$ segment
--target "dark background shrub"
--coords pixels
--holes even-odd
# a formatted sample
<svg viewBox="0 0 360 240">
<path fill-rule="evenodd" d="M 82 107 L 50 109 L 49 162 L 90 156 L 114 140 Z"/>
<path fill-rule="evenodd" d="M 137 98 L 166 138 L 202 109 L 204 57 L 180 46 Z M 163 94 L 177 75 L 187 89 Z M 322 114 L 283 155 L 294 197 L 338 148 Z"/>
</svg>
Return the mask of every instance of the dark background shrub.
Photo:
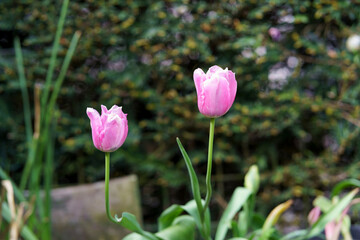
<svg viewBox="0 0 360 240">
<path fill-rule="evenodd" d="M 138 0 L 116 1 L 85 0 L 70 2 L 59 55 L 64 58 L 72 33 L 78 29 L 82 35 L 59 97 L 56 113 L 56 159 L 54 186 L 91 182 L 104 179 L 104 155 L 92 146 L 89 120 L 85 114 L 86 107 L 100 108 L 100 103 L 110 107 L 114 104 L 121 105 L 129 120 L 129 135 L 123 147 L 112 155 L 112 177 L 135 173 L 140 177 L 146 216 L 154 214 L 145 207 L 166 207 L 170 201 L 183 203 L 191 198 L 186 170 L 175 140 L 179 136 L 190 155 L 198 173 L 205 175 L 208 131 L 209 120 L 198 113 L 192 74 L 198 66 L 205 71 L 214 64 L 235 71 L 238 84 L 237 98 L 229 113 L 216 121 L 214 179 L 216 192 L 228 199 L 235 186 L 241 185 L 244 174 L 251 164 L 258 164 L 262 175 L 261 195 L 263 210 L 268 210 L 280 201 L 290 198 L 307 200 L 329 189 L 342 179 L 359 176 L 359 98 L 359 52 L 349 52 L 344 44 L 349 36 L 360 32 L 359 17 L 360 5 L 354 1 L 334 1 L 306 0 L 301 2 L 284 0 L 254 1 L 144 1 Z M 27 85 L 32 96 L 35 84 L 44 82 L 61 1 L 9 1 L 3 0 L 0 4 L 0 100 L 1 123 L 0 128 L 0 165 L 17 181 L 26 158 L 25 132 L 21 96 L 14 58 L 13 40 L 16 35 L 20 37 L 24 54 Z"/>
</svg>

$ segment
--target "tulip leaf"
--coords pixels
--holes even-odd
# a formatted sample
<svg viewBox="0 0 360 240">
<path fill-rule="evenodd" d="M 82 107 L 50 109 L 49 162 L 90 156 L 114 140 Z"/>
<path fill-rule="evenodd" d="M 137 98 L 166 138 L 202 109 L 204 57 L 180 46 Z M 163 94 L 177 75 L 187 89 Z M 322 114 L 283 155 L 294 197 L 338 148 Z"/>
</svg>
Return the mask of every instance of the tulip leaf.
<svg viewBox="0 0 360 240">
<path fill-rule="evenodd" d="M 241 208 L 247 200 L 252 193 L 249 189 L 241 187 L 237 187 L 234 192 L 229 203 L 222 216 L 219 223 L 216 233 L 215 240 L 221 240 L 225 239 L 226 234 L 230 226 L 231 222 L 231 221 L 235 215 Z"/>
<path fill-rule="evenodd" d="M 320 196 L 318 197 L 314 200 L 313 205 L 320 208 L 322 212 L 328 212 L 331 208 L 333 205 L 331 201 L 325 197 L 324 196 Z"/>
<path fill-rule="evenodd" d="M 205 225 L 206 229 L 203 228 L 201 221 L 199 213 L 197 210 L 196 202 L 193 199 L 186 204 L 184 205 L 177 205 L 175 204 L 171 206 L 162 213 L 158 220 L 159 228 L 160 232 L 166 229 L 175 223 L 176 219 L 178 219 L 180 214 L 184 211 L 185 211 L 191 216 L 198 228 L 202 236 L 204 236 L 205 231 L 210 231 L 210 214 L 209 210 L 206 211 L 205 216 Z"/>
<path fill-rule="evenodd" d="M 205 217 L 204 222 L 205 222 L 205 226 L 203 226 L 201 221 L 199 212 L 197 210 L 197 206 L 195 201 L 193 199 L 186 204 L 181 206 L 189 215 L 193 217 L 198 228 L 202 236 L 204 237 L 206 232 L 210 232 L 211 230 L 210 216 L 210 212 L 208 208 L 207 209 L 205 213 Z M 202 203 L 204 202 L 203 200 Z"/>
<path fill-rule="evenodd" d="M 272 210 L 266 219 L 262 229 L 263 232 L 265 232 L 272 228 L 272 226 L 274 226 L 283 212 L 287 210 L 291 205 L 292 204 L 292 200 L 289 200 L 279 205 Z"/>
<path fill-rule="evenodd" d="M 148 239 L 136 233 L 132 233 L 123 238 L 123 240 L 148 240 Z"/>
<path fill-rule="evenodd" d="M 360 187 L 360 180 L 354 179 L 347 179 L 342 181 L 336 185 L 335 186 L 332 191 L 331 196 L 332 197 L 333 197 L 339 194 L 344 188 L 349 187 Z"/>
<path fill-rule="evenodd" d="M 149 232 L 143 230 L 140 225 L 137 221 L 135 216 L 132 214 L 125 212 L 124 211 L 121 218 L 118 218 L 115 214 L 115 218 L 118 223 L 125 228 L 133 232 L 135 232 L 145 237 L 145 239 L 157 240 L 160 239 L 153 234 Z"/>
<path fill-rule="evenodd" d="M 186 164 L 190 178 L 193 195 L 195 200 L 196 204 L 199 214 L 200 215 L 203 211 L 202 201 L 201 200 L 200 189 L 197 176 L 193 167 L 190 159 L 187 153 L 182 145 L 178 137 L 177 139 L 176 139 L 181 152 Z"/>
<path fill-rule="evenodd" d="M 188 215 L 184 215 L 178 217 L 173 220 L 172 224 L 155 234 L 159 239 L 170 240 L 194 240 L 195 234 L 195 223 L 194 218 Z M 132 233 L 128 235 L 122 240 L 147 240 L 150 238 L 147 238 L 137 233 Z M 181 208 L 180 206 L 172 205 L 175 206 Z"/>
<path fill-rule="evenodd" d="M 191 216 L 185 215 L 178 217 L 174 220 L 172 225 L 165 229 L 155 234 L 157 236 L 163 239 L 180 240 L 185 240 L 183 239 L 190 240 L 194 240 L 195 234 L 195 222 L 194 220 Z"/>
<path fill-rule="evenodd" d="M 279 240 L 289 240 L 300 239 L 304 239 L 304 237 L 307 233 L 309 231 L 305 230 L 299 230 L 292 232 L 288 234 Z"/>
<path fill-rule="evenodd" d="M 158 219 L 159 231 L 163 230 L 170 226 L 173 222 L 175 218 L 176 218 L 184 211 L 182 207 L 178 205 L 174 204 L 162 212 L 162 213 Z"/>
<path fill-rule="evenodd" d="M 237 221 L 232 220 L 231 222 L 231 226 L 232 232 L 234 237 L 239 237 L 241 236 L 239 228 Z"/>
<path fill-rule="evenodd" d="M 331 221 L 337 218 L 346 207 L 350 204 L 352 200 L 355 196 L 358 193 L 359 189 L 355 189 L 349 193 L 344 197 L 335 205 L 329 209 L 329 211 L 320 217 L 317 222 L 314 223 L 314 224 L 306 236 L 307 237 L 309 238 L 317 235 L 322 232 L 325 227 L 326 224 Z"/>
</svg>

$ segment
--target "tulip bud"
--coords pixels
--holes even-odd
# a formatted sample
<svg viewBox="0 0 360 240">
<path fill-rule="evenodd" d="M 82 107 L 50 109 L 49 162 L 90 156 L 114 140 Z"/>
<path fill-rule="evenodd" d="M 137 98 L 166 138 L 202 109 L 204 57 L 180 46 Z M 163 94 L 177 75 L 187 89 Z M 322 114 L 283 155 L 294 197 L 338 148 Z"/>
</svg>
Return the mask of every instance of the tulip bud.
<svg viewBox="0 0 360 240">
<path fill-rule="evenodd" d="M 308 215 L 308 221 L 310 225 L 312 225 L 319 219 L 321 212 L 321 211 L 320 207 L 317 206 L 313 208 Z"/>
<path fill-rule="evenodd" d="M 360 48 L 360 35 L 352 35 L 347 39 L 346 44 L 346 46 L 348 50 L 354 52 L 354 51 L 358 51 Z"/>
<path fill-rule="evenodd" d="M 332 222 L 328 222 L 325 227 L 325 234 L 326 240 L 330 240 L 333 239 L 333 238 L 337 231 L 336 231 L 338 227 L 337 226 L 337 225 L 335 221 L 330 221 Z M 334 238 L 337 239 L 338 239 L 338 237 Z"/>
<path fill-rule="evenodd" d="M 122 108 L 115 105 L 109 110 L 104 106 L 102 104 L 101 109 L 102 109 L 101 116 L 99 114 L 95 109 L 91 108 L 87 108 L 87 114 L 90 119 L 90 122 L 92 130 L 92 136 L 93 142 L 95 147 L 101 151 L 106 152 L 112 152 L 117 150 L 124 142 L 127 136 L 128 132 L 128 128 L 127 115 L 122 112 Z"/>
<path fill-rule="evenodd" d="M 199 68 L 195 70 L 193 76 L 197 93 L 197 99 L 199 111 L 204 115 L 212 118 L 219 117 L 223 115 L 229 110 L 233 103 L 236 95 L 237 87 L 237 82 L 235 78 L 235 74 L 231 71 L 226 68 L 225 70 L 218 66 L 213 66 L 208 70 L 206 74 Z"/>
<path fill-rule="evenodd" d="M 245 176 L 244 184 L 245 188 L 246 188 L 252 191 L 253 194 L 255 194 L 258 192 L 260 184 L 260 177 L 258 168 L 256 165 L 252 165 L 249 170 Z"/>
</svg>

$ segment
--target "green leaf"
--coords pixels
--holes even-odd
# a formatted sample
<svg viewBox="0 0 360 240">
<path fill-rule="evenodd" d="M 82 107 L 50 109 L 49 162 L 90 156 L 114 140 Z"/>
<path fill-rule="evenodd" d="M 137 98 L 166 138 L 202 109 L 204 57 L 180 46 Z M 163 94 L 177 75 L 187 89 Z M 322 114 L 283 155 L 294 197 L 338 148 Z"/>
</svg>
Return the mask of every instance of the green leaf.
<svg viewBox="0 0 360 240">
<path fill-rule="evenodd" d="M 136 233 L 132 233 L 128 235 L 124 238 L 122 239 L 125 240 L 148 240 L 148 239 Z"/>
<path fill-rule="evenodd" d="M 199 212 L 197 211 L 196 204 L 195 200 L 191 200 L 186 204 L 182 206 L 181 206 L 189 215 L 193 217 L 198 228 L 200 232 L 203 237 L 205 236 L 205 232 L 210 232 L 211 228 L 210 217 L 210 212 L 208 208 L 205 213 L 205 217 L 204 222 L 205 222 L 205 226 L 203 226 L 201 221 Z"/>
<path fill-rule="evenodd" d="M 30 148 L 31 143 L 32 139 L 32 133 L 33 133 L 31 121 L 31 112 L 29 97 L 28 93 L 26 80 L 25 73 L 24 69 L 22 52 L 19 38 L 17 37 L 16 36 L 14 43 L 16 58 L 16 62 L 18 71 L 20 87 L 21 87 L 22 97 L 24 112 L 25 128 L 26 132 L 27 146 Z"/>
<path fill-rule="evenodd" d="M 299 14 L 297 15 L 295 15 L 294 20 L 295 24 L 304 23 L 308 23 L 308 17 L 307 15 Z"/>
<path fill-rule="evenodd" d="M 245 236 L 247 232 L 248 228 L 249 223 L 250 224 L 247 220 L 247 214 L 244 208 L 243 210 L 239 212 L 238 219 L 238 229 L 240 233 L 240 236 Z"/>
<path fill-rule="evenodd" d="M 121 218 L 117 218 L 119 217 L 115 216 L 116 221 L 122 226 L 133 232 L 135 232 L 141 235 L 147 239 L 157 240 L 158 238 L 153 234 L 149 232 L 143 230 L 140 225 L 137 221 L 135 216 L 132 214 L 125 212 L 124 211 Z"/>
<path fill-rule="evenodd" d="M 233 220 L 232 222 L 231 220 L 231 226 L 232 232 L 234 237 L 240 237 L 241 235 L 240 236 L 240 231 L 238 225 L 238 223 L 237 222 Z"/>
<path fill-rule="evenodd" d="M 259 239 L 260 240 L 266 240 L 270 239 L 271 235 L 274 233 L 275 229 L 273 228 L 268 228 L 270 229 L 262 230 L 261 235 Z"/>
<path fill-rule="evenodd" d="M 177 142 L 184 159 L 187 167 L 190 178 L 192 189 L 193 194 L 196 204 L 199 214 L 203 212 L 204 211 L 203 209 L 200 192 L 200 189 L 197 176 L 195 172 L 190 159 L 188 155 L 183 147 L 179 138 L 176 138 Z"/>
<path fill-rule="evenodd" d="M 319 218 L 317 222 L 316 221 L 307 235 L 308 238 L 315 236 L 322 232 L 325 227 L 326 224 L 331 221 L 337 218 L 342 212 L 351 202 L 354 197 L 358 193 L 359 189 L 355 189 L 349 193 L 343 198 L 339 201 L 339 203 L 335 205 L 326 213 Z"/>
<path fill-rule="evenodd" d="M 360 181 L 356 179 L 347 179 L 342 181 L 336 185 L 335 186 L 332 191 L 331 196 L 332 197 L 333 197 L 339 194 L 344 188 L 349 187 L 360 187 Z"/>
<path fill-rule="evenodd" d="M 24 225 L 22 228 L 20 233 L 22 237 L 26 240 L 38 240 L 38 238 L 36 236 L 27 225 Z M 11 221 L 11 215 L 9 207 L 7 203 L 3 202 L 2 205 L 2 216 L 9 224 Z"/>
<path fill-rule="evenodd" d="M 161 239 L 168 240 L 194 240 L 195 232 L 195 223 L 194 218 L 188 215 L 184 215 L 176 218 L 172 221 L 172 224 L 155 234 L 155 235 Z M 122 240 L 147 240 L 149 239 L 137 233 L 132 233 L 128 235 Z M 178 205 L 172 205 L 177 207 L 178 208 L 183 209 Z"/>
<path fill-rule="evenodd" d="M 195 232 L 195 222 L 193 218 L 187 215 L 183 215 L 183 216 L 178 217 L 174 220 L 173 225 L 155 234 L 159 237 L 163 239 L 176 240 L 185 240 L 183 239 L 190 240 L 194 240 Z"/>
<path fill-rule="evenodd" d="M 175 204 L 164 210 L 158 219 L 159 231 L 163 230 L 168 227 L 171 226 L 175 218 L 176 218 L 184 211 L 183 208 L 178 205 Z"/>
<path fill-rule="evenodd" d="M 308 231 L 306 230 L 299 230 L 292 232 L 288 234 L 279 240 L 292 240 L 300 238 L 300 239 L 304 239 L 304 238 Z"/>
<path fill-rule="evenodd" d="M 289 200 L 279 205 L 273 209 L 266 219 L 262 229 L 262 236 L 267 235 L 266 231 L 267 232 L 275 225 L 279 218 L 282 214 L 285 211 L 291 206 L 292 202 L 292 200 Z"/>
<path fill-rule="evenodd" d="M 230 226 L 231 221 L 235 215 L 241 208 L 247 200 L 249 196 L 250 196 L 252 192 L 248 189 L 241 187 L 239 187 L 235 189 L 235 190 L 228 205 L 223 214 L 220 220 L 216 233 L 215 240 L 221 240 L 225 239 L 226 234 Z"/>
<path fill-rule="evenodd" d="M 194 222 L 197 226 L 202 236 L 204 236 L 204 232 L 206 231 L 210 231 L 210 214 L 209 210 L 206 211 L 205 216 L 205 225 L 206 229 L 205 230 L 203 225 L 202 225 L 199 213 L 197 209 L 196 201 L 192 200 L 187 203 L 188 204 L 182 205 L 177 205 L 175 204 L 171 206 L 162 213 L 158 220 L 159 226 L 159 231 L 166 229 L 174 224 L 175 220 L 179 218 L 178 216 L 183 212 L 181 211 L 185 211 L 193 218 Z"/>
<path fill-rule="evenodd" d="M 331 208 L 333 205 L 331 201 L 325 197 L 323 196 L 319 196 L 317 197 L 316 197 L 313 203 L 314 206 L 320 207 L 321 211 L 324 212 L 328 212 Z"/>
<path fill-rule="evenodd" d="M 62 6 L 60 16 L 58 23 L 54 41 L 51 54 L 49 67 L 47 72 L 45 84 L 41 100 L 41 108 L 45 110 L 46 102 L 48 101 L 48 97 L 50 90 L 51 83 L 53 75 L 55 68 L 56 60 L 60 45 L 60 40 L 62 33 L 67 11 L 68 10 L 69 0 L 64 0 Z"/>
</svg>

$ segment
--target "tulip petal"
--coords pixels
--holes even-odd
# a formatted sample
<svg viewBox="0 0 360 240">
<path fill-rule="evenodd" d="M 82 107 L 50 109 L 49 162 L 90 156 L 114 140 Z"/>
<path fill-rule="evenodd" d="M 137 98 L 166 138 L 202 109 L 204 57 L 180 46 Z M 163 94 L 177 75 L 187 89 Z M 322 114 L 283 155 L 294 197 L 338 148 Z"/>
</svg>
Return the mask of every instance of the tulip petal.
<svg viewBox="0 0 360 240">
<path fill-rule="evenodd" d="M 203 86 L 203 90 L 201 96 L 203 99 L 200 104 L 199 108 L 200 112 L 206 116 L 212 117 L 216 117 L 224 115 L 228 111 L 231 106 L 230 101 L 230 94 L 229 85 L 228 81 L 224 78 L 217 75 L 214 75 L 212 78 L 204 82 Z"/>
<path fill-rule="evenodd" d="M 237 82 L 235 77 L 235 73 L 233 73 L 233 72 L 229 70 L 228 72 L 228 76 L 227 78 L 229 83 L 230 93 L 230 98 L 231 104 L 229 105 L 232 105 L 235 99 L 237 90 Z"/>
<path fill-rule="evenodd" d="M 219 71 L 223 71 L 224 70 L 220 67 L 216 65 L 215 65 L 211 67 L 210 67 L 207 72 L 206 74 L 207 78 L 211 78 L 211 75 Z"/>
<path fill-rule="evenodd" d="M 122 146 L 126 139 L 128 134 L 128 122 L 126 118 L 126 115 L 128 114 L 124 114 L 125 117 L 121 119 L 123 127 L 123 132 L 121 133 L 123 133 L 120 138 L 120 142 L 119 145 Z"/>
<path fill-rule="evenodd" d="M 124 123 L 120 118 L 119 116 L 115 115 L 113 115 L 108 121 L 105 126 L 104 131 L 104 138 L 102 139 L 101 150 L 107 152 L 111 152 L 116 150 L 121 146 L 123 142 L 121 141 L 124 139 L 124 135 L 127 135 L 127 131 L 125 134 L 126 127 Z"/>
<path fill-rule="evenodd" d="M 108 110 L 106 106 L 102 105 L 101 104 L 101 108 L 102 112 L 101 110 L 101 115 L 108 113 Z"/>
<path fill-rule="evenodd" d="M 193 74 L 193 78 L 194 80 L 197 93 L 198 98 L 202 90 L 202 86 L 205 80 L 206 80 L 206 76 L 202 69 L 199 68 L 195 70 Z"/>
<path fill-rule="evenodd" d="M 101 146 L 101 133 L 103 129 L 101 119 L 99 114 L 95 109 L 91 108 L 87 108 L 86 112 L 88 116 L 90 119 L 90 123 L 92 130 L 92 136 L 93 142 L 95 147 L 99 149 Z"/>
<path fill-rule="evenodd" d="M 122 108 L 123 107 L 119 107 L 115 105 L 108 111 L 112 113 L 110 114 L 115 114 L 119 116 L 121 118 L 126 118 L 126 114 L 123 113 Z"/>
</svg>

